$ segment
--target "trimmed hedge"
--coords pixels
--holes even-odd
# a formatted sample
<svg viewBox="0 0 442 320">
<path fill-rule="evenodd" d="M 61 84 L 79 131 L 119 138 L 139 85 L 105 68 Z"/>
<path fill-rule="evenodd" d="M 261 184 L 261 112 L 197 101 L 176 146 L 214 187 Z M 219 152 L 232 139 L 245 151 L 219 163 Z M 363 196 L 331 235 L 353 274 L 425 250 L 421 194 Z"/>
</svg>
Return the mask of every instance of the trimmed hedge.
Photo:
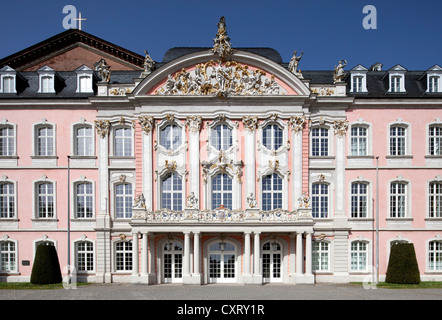
<svg viewBox="0 0 442 320">
<path fill-rule="evenodd" d="M 408 284 L 420 284 L 420 274 L 416 257 L 414 246 L 412 243 L 398 243 L 391 246 L 389 262 L 387 270 L 385 282 L 387 283 Z"/>
<path fill-rule="evenodd" d="M 30 282 L 34 284 L 53 284 L 62 282 L 62 277 L 58 257 L 55 247 L 51 245 L 38 245 L 37 248 L 32 270 Z"/>
</svg>

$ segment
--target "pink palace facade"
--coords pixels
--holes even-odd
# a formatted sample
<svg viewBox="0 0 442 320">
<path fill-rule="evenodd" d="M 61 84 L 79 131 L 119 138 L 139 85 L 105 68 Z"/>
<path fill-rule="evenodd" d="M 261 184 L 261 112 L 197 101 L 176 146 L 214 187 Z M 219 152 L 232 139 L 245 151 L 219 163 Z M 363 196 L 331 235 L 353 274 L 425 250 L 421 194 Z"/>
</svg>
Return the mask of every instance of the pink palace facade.
<svg viewBox="0 0 442 320">
<path fill-rule="evenodd" d="M 345 59 L 328 71 L 299 71 L 296 54 L 290 63 L 284 63 L 276 50 L 265 48 L 231 48 L 224 22 L 221 18 L 212 48 L 171 48 L 160 63 L 152 61 L 148 54 L 140 55 L 79 30 L 69 30 L 1 60 L 0 69 L 0 281 L 29 281 L 36 248 L 40 244 L 55 245 L 64 275 L 69 261 L 78 280 L 94 282 L 173 283 L 196 284 L 225 283 L 258 284 L 278 282 L 295 284 L 304 283 L 366 281 L 376 272 L 376 258 L 379 251 L 379 278 L 384 280 L 391 245 L 397 242 L 414 243 L 422 281 L 442 280 L 442 69 L 439 65 L 429 66 L 429 70 L 411 71 L 398 64 L 384 71 L 379 63 L 369 68 L 359 65 L 345 71 Z M 379 242 L 375 236 L 378 222 Z"/>
</svg>

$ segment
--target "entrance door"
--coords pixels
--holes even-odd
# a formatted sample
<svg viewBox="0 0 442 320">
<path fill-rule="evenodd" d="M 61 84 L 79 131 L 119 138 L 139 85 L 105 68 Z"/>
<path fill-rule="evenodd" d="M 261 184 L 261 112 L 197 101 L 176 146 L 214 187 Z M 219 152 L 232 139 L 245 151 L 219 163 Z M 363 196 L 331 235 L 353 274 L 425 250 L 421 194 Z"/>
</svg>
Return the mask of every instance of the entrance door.
<svg viewBox="0 0 442 320">
<path fill-rule="evenodd" d="M 163 273 L 164 283 L 176 283 L 182 282 L 182 273 L 183 249 L 182 245 L 178 242 L 170 242 L 166 243 L 163 247 Z"/>
<path fill-rule="evenodd" d="M 223 283 L 236 282 L 236 247 L 232 244 L 224 242 L 219 242 L 209 246 L 209 283 Z"/>
<path fill-rule="evenodd" d="M 269 242 L 264 243 L 263 247 L 262 260 L 263 266 L 262 271 L 263 269 L 263 274 L 264 282 L 282 282 L 281 264 L 282 262 L 282 251 L 281 246 L 277 241 Z"/>
</svg>

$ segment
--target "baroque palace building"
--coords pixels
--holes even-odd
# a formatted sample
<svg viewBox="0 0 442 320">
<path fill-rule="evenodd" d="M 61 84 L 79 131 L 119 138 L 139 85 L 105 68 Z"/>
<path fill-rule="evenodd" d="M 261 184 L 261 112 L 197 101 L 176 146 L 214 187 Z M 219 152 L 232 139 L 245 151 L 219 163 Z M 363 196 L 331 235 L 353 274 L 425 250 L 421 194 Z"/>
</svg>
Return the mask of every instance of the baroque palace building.
<svg viewBox="0 0 442 320">
<path fill-rule="evenodd" d="M 161 62 L 154 62 L 147 53 L 139 55 L 80 30 L 71 29 L 1 60 L 0 67 L 0 281 L 29 281 L 37 244 L 55 245 L 64 275 L 70 263 L 78 280 L 95 282 L 176 283 L 192 284 L 221 283 L 263 284 L 268 282 L 297 283 L 369 281 L 374 273 L 384 280 L 391 245 L 398 242 L 414 243 L 422 280 L 442 280 L 442 68 L 437 64 L 424 71 L 410 71 L 398 64 L 385 71 L 379 63 L 367 68 L 360 64 L 345 72 L 345 59 L 328 71 L 300 71 L 296 50 L 290 63 L 284 63 L 277 51 L 269 48 L 232 48 L 226 30 L 225 19 L 221 18 L 212 48 L 179 47 L 168 50 Z"/>
</svg>

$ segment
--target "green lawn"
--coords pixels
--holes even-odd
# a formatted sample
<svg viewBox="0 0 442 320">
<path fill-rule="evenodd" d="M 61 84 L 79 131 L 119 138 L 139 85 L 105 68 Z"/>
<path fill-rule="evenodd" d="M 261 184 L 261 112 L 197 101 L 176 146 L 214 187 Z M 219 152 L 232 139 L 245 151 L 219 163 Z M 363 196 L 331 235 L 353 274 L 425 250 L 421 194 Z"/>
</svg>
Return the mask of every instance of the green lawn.
<svg viewBox="0 0 442 320">
<path fill-rule="evenodd" d="M 431 281 L 427 282 L 421 282 L 418 284 L 397 284 L 381 282 L 377 285 L 378 288 L 391 289 L 438 289 L 442 289 L 442 282 L 434 281 Z M 357 283 L 358 285 L 362 285 L 362 283 Z"/>
<path fill-rule="evenodd" d="M 64 288 L 62 283 L 43 285 L 38 285 L 26 282 L 20 283 L 12 283 L 0 282 L 0 290 L 45 290 L 58 289 L 62 289 Z M 77 286 L 87 285 L 91 283 L 77 283 Z"/>
</svg>

